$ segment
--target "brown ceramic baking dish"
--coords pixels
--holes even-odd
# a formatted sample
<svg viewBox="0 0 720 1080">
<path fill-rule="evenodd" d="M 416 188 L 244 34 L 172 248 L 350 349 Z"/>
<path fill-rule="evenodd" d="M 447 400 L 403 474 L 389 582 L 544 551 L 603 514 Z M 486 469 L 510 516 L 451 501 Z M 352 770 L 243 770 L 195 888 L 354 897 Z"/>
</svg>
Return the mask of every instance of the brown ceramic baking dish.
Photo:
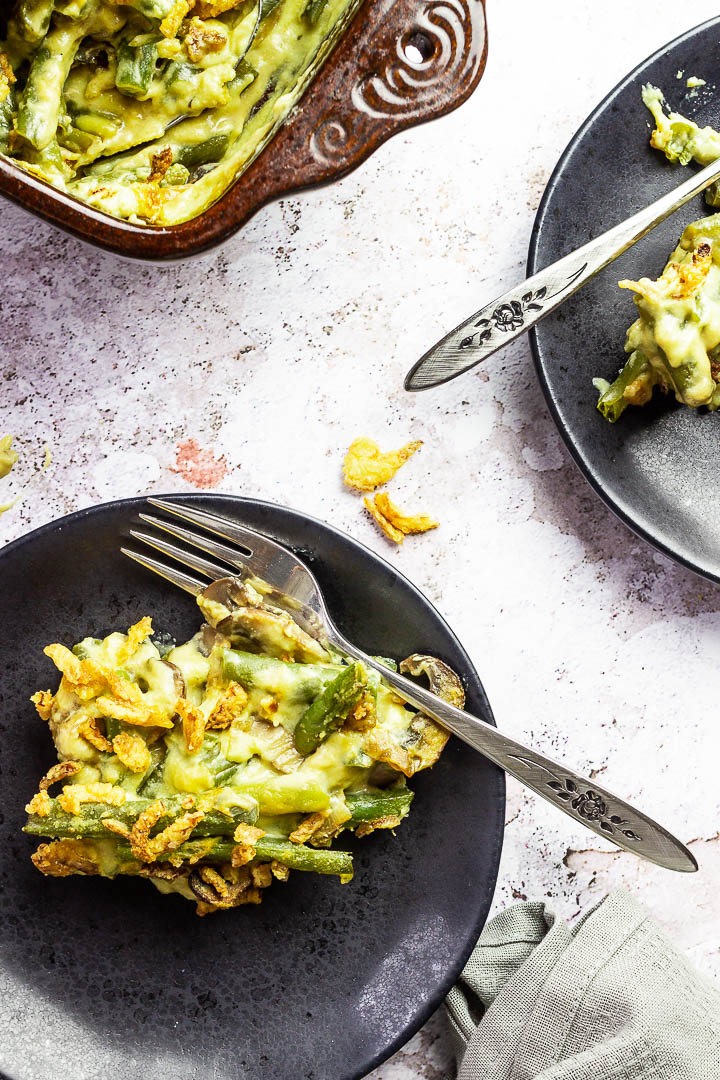
<svg viewBox="0 0 720 1080">
<path fill-rule="evenodd" d="M 463 103 L 479 83 L 486 62 L 487 40 L 484 0 L 365 0 L 290 116 L 257 158 L 213 205 L 191 220 L 169 227 L 138 225 L 106 215 L 38 180 L 0 154 L 0 192 L 24 208 L 93 245 L 129 257 L 159 261 L 187 258 L 210 249 L 240 229 L 258 209 L 279 196 L 338 179 L 365 160 L 383 141 L 405 128 L 441 116 Z"/>
</svg>

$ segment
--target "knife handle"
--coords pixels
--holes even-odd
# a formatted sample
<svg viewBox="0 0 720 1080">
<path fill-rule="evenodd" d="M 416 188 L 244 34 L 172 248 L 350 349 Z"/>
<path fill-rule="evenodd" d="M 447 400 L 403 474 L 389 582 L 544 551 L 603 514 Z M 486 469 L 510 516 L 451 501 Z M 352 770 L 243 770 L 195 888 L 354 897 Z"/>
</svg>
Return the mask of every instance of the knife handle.
<svg viewBox="0 0 720 1080">
<path fill-rule="evenodd" d="M 670 215 L 720 176 L 720 161 L 715 161 L 656 201 L 606 232 L 552 264 L 485 306 L 458 326 L 426 352 L 408 372 L 404 385 L 407 391 L 418 391 L 442 384 L 470 369 L 525 332 L 554 310 L 600 271 Z"/>
</svg>

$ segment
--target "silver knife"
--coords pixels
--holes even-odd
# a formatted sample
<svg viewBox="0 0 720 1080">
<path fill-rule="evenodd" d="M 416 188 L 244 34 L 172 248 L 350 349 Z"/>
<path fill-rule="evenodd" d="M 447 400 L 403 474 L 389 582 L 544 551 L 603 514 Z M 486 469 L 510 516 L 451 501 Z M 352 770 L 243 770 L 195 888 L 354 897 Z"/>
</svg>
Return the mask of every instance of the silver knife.
<svg viewBox="0 0 720 1080">
<path fill-rule="evenodd" d="M 476 365 L 529 329 L 559 306 L 599 272 L 680 207 L 720 177 L 720 158 L 676 188 L 633 216 L 534 275 L 476 312 L 443 338 L 422 356 L 408 372 L 403 385 L 407 391 L 417 391 L 432 388 L 453 379 Z"/>
</svg>

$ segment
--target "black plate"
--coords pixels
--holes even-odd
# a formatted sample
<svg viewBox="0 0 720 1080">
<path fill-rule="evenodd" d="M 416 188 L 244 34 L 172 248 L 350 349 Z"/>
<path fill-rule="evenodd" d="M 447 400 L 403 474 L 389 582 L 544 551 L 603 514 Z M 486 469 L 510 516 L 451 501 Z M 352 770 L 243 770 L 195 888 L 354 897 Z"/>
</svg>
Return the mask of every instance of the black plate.
<svg viewBox="0 0 720 1080">
<path fill-rule="evenodd" d="M 363 1075 L 406 1041 L 430 1015 L 459 973 L 484 923 L 493 894 L 502 842 L 504 803 L 504 774 L 461 743 L 452 739 L 436 768 L 412 782 L 417 795 L 413 812 L 396 835 L 378 834 L 356 843 L 356 875 L 349 885 L 311 874 L 293 873 L 287 887 L 272 887 L 262 905 L 197 919 L 192 905 L 179 897 L 162 897 L 149 883 L 131 879 L 43 878 L 29 862 L 33 841 L 22 833 L 23 806 L 54 757 L 50 736 L 27 699 L 34 690 L 56 685 L 56 676 L 41 647 L 55 640 L 71 644 L 87 635 L 102 636 L 151 613 L 155 625 L 184 640 L 198 627 L 194 601 L 121 556 L 118 545 L 144 504 L 135 499 L 102 505 L 49 524 L 7 547 L 0 557 L 4 604 L 0 630 L 2 713 L 0 720 L 0 822 L 2 938 L 0 942 L 0 1070 L 14 1080 L 56 1076 L 76 1080 L 113 1076 L 117 1080 L 195 1080 L 199 1077 L 289 1080 L 336 1080 Z M 464 675 L 469 708 L 485 719 L 493 719 L 483 688 L 464 650 L 437 612 L 406 579 L 370 551 L 321 522 L 271 504 L 227 497 L 182 495 L 182 501 L 232 514 L 293 547 L 312 563 L 343 633 L 370 651 L 400 658 L 418 649 L 439 656 Z"/>
<path fill-rule="evenodd" d="M 657 392 L 652 403 L 640 409 L 630 407 L 615 425 L 608 424 L 596 410 L 597 394 L 590 381 L 597 376 L 612 379 L 624 361 L 624 333 L 637 315 L 630 292 L 617 289 L 618 279 L 659 275 L 687 223 L 711 212 L 700 195 L 637 244 L 538 326 L 531 338 L 537 369 L 552 414 L 576 462 L 599 495 L 635 531 L 671 557 L 717 582 L 720 577 L 720 416 L 680 406 Z M 684 80 L 693 74 L 713 82 L 720 67 L 720 19 L 714 19 L 673 41 L 634 70 L 595 110 L 570 142 L 551 178 L 538 211 L 530 247 L 528 271 L 534 273 L 679 185 L 690 174 L 649 147 L 650 115 L 639 97 L 644 81 L 662 87 L 672 107 L 703 125 L 720 126 L 720 91 L 709 85 L 692 98 Z"/>
</svg>

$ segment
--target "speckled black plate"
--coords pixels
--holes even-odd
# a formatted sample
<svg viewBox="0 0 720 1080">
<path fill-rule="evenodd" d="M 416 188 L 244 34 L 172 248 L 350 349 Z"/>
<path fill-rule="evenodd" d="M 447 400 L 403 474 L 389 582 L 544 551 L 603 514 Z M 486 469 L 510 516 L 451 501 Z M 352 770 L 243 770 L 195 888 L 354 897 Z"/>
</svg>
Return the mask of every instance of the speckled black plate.
<svg viewBox="0 0 720 1080">
<path fill-rule="evenodd" d="M 13 1080 L 140 1080 L 230 1080 L 335 1080 L 363 1075 L 406 1041 L 439 1003 L 462 967 L 486 918 L 495 885 L 503 831 L 504 775 L 462 743 L 452 739 L 438 765 L 412 782 L 417 796 L 411 816 L 394 836 L 380 833 L 355 843 L 357 872 L 351 884 L 295 872 L 287 886 L 271 888 L 263 904 L 199 919 L 188 901 L 160 895 L 149 883 L 131 879 L 43 878 L 28 861 L 34 842 L 22 833 L 23 806 L 54 757 L 50 736 L 27 699 L 34 690 L 56 685 L 56 674 L 41 648 L 52 640 L 72 643 L 89 634 L 102 636 L 152 613 L 155 626 L 183 639 L 193 633 L 199 621 L 193 601 L 121 556 L 118 546 L 144 503 L 136 499 L 103 505 L 53 522 L 7 547 L 0 555 L 3 604 L 0 637 L 2 712 L 0 719 L 0 911 L 0 1072 Z M 321 522 L 270 504 L 221 496 L 183 495 L 182 500 L 230 514 L 294 547 L 312 563 L 342 631 L 369 651 L 401 658 L 416 650 L 438 655 L 464 675 L 470 709 L 488 720 L 493 718 L 481 684 L 462 647 L 437 612 L 406 579 L 370 551 Z"/>
<path fill-rule="evenodd" d="M 717 582 L 720 577 L 720 415 L 681 407 L 657 392 L 651 405 L 630 409 L 612 426 L 596 410 L 597 394 L 590 381 L 596 376 L 612 379 L 624 360 L 625 331 L 637 315 L 630 292 L 617 289 L 618 279 L 659 275 L 687 223 L 710 212 L 700 195 L 637 244 L 538 326 L 531 337 L 538 372 L 551 411 L 576 462 L 599 495 L 635 531 L 671 557 Z M 569 144 L 553 174 L 540 205 L 531 242 L 528 269 L 531 274 L 590 239 L 681 183 L 690 174 L 649 147 L 650 115 L 640 100 L 641 85 L 649 81 L 663 89 L 672 107 L 704 125 L 720 126 L 720 19 L 714 19 L 677 39 L 636 68 L 594 111 Z M 684 83 L 691 74 L 707 79 L 708 85 L 692 95 Z"/>
</svg>

